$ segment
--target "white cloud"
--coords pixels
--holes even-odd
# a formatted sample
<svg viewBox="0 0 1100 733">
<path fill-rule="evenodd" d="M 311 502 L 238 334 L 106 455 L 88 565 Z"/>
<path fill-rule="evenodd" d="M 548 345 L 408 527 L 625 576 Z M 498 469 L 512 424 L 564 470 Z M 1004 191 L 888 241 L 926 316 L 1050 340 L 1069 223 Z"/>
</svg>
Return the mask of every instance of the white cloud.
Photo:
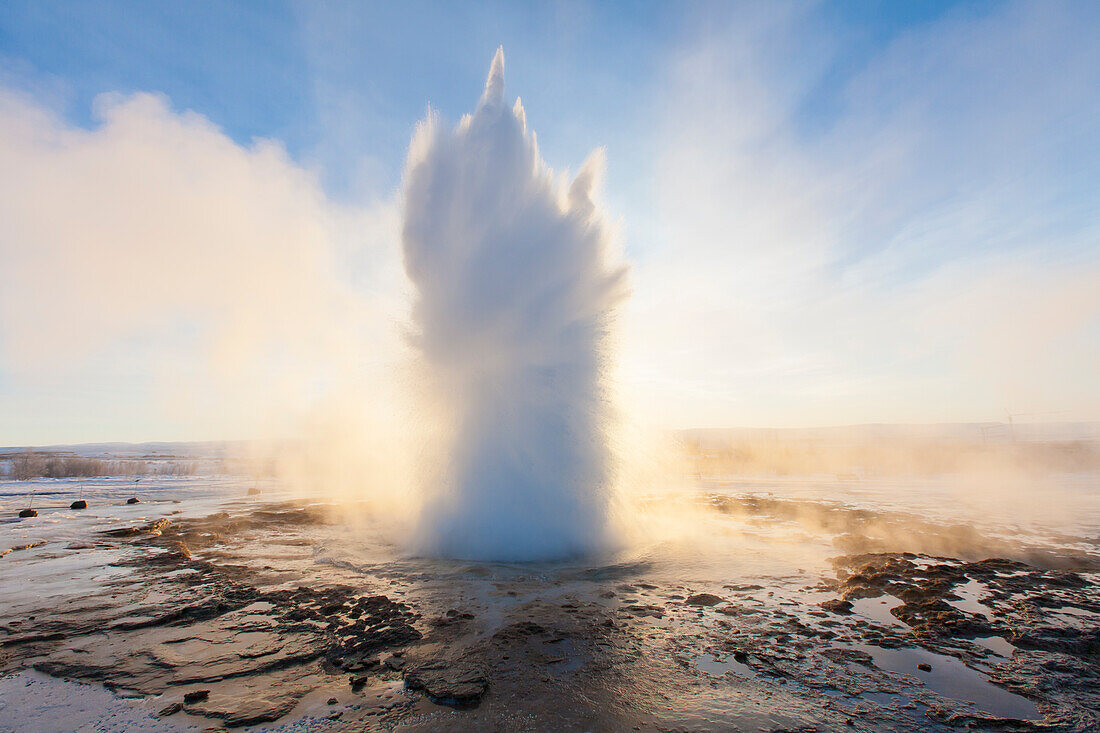
<svg viewBox="0 0 1100 733">
<path fill-rule="evenodd" d="M 51 392 L 41 385 L 60 384 L 73 396 L 98 389 L 91 367 L 106 360 L 116 363 L 115 372 L 150 374 L 169 413 L 186 426 L 187 437 L 271 431 L 333 388 L 379 358 L 393 344 L 393 322 L 400 317 L 402 277 L 396 244 L 396 207 L 391 202 L 360 209 L 335 205 L 325 196 L 314 173 L 295 164 L 277 142 L 259 139 L 246 148 L 236 144 L 200 114 L 173 111 L 165 98 L 153 94 L 105 95 L 96 99 L 97 126 L 88 130 L 75 127 L 27 96 L 0 88 L 0 363 L 22 395 Z M 16 437 L 24 416 L 8 413 L 3 427 Z M 67 434 L 59 414 L 57 439 L 97 437 Z"/>
</svg>

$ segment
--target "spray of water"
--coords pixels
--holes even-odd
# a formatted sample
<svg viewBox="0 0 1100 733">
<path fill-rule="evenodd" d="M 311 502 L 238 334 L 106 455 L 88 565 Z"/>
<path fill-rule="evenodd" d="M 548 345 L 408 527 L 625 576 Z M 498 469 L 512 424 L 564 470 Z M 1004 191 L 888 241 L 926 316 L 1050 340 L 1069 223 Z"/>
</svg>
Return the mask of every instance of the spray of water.
<svg viewBox="0 0 1100 733">
<path fill-rule="evenodd" d="M 540 157 L 534 134 L 528 131 L 521 101 L 510 107 L 504 103 L 504 52 L 497 50 L 477 111 L 449 130 L 431 112 L 413 137 L 407 165 L 403 238 L 405 268 L 416 290 L 413 312 L 415 346 L 422 356 L 429 386 L 445 425 L 437 469 L 426 478 L 427 497 L 416 539 L 418 553 L 477 560 L 523 561 L 559 558 L 594 551 L 606 544 L 612 472 L 608 433 L 612 413 L 606 385 L 614 310 L 626 293 L 626 269 L 613 251 L 613 230 L 592 197 L 603 167 L 603 151 L 594 152 L 571 183 L 556 177 Z"/>
</svg>

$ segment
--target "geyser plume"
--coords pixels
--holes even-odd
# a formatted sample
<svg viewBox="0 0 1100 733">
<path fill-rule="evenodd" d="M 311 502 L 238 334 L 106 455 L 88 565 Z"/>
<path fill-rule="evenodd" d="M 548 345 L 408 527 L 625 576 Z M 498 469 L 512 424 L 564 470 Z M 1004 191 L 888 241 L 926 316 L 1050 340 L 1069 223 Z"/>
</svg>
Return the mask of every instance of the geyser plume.
<svg viewBox="0 0 1100 733">
<path fill-rule="evenodd" d="M 429 388 L 444 426 L 440 457 L 426 481 L 426 498 L 415 549 L 426 554 L 477 560 L 525 561 L 563 557 L 597 550 L 607 542 L 612 464 L 607 433 L 612 416 L 606 382 L 613 311 L 626 293 L 626 268 L 613 252 L 613 230 L 592 196 L 603 167 L 602 151 L 594 152 L 568 187 L 542 161 L 519 99 L 511 108 L 504 103 L 504 57 L 498 48 L 478 108 L 450 131 L 430 112 L 413 137 L 407 165 L 403 240 L 405 267 L 416 290 L 412 318 Z"/>
</svg>

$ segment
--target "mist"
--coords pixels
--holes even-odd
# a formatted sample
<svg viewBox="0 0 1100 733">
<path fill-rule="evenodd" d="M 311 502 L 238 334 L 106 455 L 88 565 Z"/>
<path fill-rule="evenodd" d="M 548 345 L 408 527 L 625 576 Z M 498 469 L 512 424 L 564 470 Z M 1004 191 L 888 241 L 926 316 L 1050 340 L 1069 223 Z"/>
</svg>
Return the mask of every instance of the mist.
<svg viewBox="0 0 1100 733">
<path fill-rule="evenodd" d="M 696 474 L 880 476 L 956 467 L 953 493 L 980 517 L 985 499 L 1010 492 L 1022 513 L 1043 502 L 1047 471 L 1092 460 L 1092 446 L 1002 451 L 952 437 L 919 446 L 876 443 L 873 449 L 752 440 L 720 467 L 709 454 L 682 456 L 664 428 L 739 425 L 825 425 L 868 420 L 1092 420 L 1096 415 L 1097 301 L 1094 224 L 1057 238 L 1021 232 L 1019 250 L 972 249 L 989 217 L 964 207 L 975 226 L 937 225 L 933 237 L 908 235 L 878 257 L 848 263 L 846 211 L 862 217 L 920 197 L 889 220 L 850 226 L 882 242 L 926 216 L 923 200 L 953 200 L 930 161 L 953 160 L 955 129 L 938 123 L 950 106 L 933 92 L 954 74 L 913 71 L 893 56 L 871 60 L 852 97 L 818 147 L 794 136 L 789 119 L 810 80 L 782 81 L 790 18 L 768 12 L 754 23 L 720 25 L 688 44 L 667 68 L 653 156 L 658 243 L 638 247 L 637 209 L 613 223 L 597 200 L 604 156 L 597 150 L 574 176 L 550 171 L 519 104 L 506 103 L 501 56 L 474 113 L 452 127 L 431 111 L 411 140 L 402 188 L 352 204 L 324 189 L 324 173 L 271 138 L 239 142 L 199 112 L 179 109 L 161 93 L 107 93 L 96 98 L 89 127 L 75 123 L 51 99 L 0 86 L 0 430 L 11 444 L 117 440 L 262 438 L 241 457 L 256 475 L 274 474 L 303 494 L 332 496 L 403 521 L 394 534 L 411 553 L 531 560 L 582 553 L 606 547 L 618 495 L 686 486 Z M 966 139 L 1001 123 L 1001 138 L 1032 140 L 1036 159 L 1061 159 L 1076 144 L 1090 161 L 1094 127 L 1061 127 L 1059 119 L 1094 120 L 1095 100 L 1054 92 L 1032 111 L 1040 134 L 1026 137 L 1019 114 L 991 114 L 1046 85 L 1041 68 L 1019 80 L 994 75 L 1033 21 L 1030 12 L 994 16 L 981 41 L 995 53 L 969 70 L 974 79 L 994 78 L 993 102 L 967 110 Z M 896 151 L 890 141 L 909 138 L 884 89 L 896 78 L 918 82 L 934 105 L 919 118 L 927 134 Z M 959 190 L 980 190 L 1009 176 L 991 163 L 1002 150 L 977 147 Z M 1064 48 L 1067 84 L 1084 89 L 1095 75 L 1086 43 Z M 1062 217 L 1012 185 L 1012 210 L 1039 221 Z M 1039 40 L 1058 37 L 1068 19 L 1055 14 L 1038 25 Z M 629 302 L 618 228 L 633 249 Z M 861 131 L 883 129 L 871 147 Z"/>
<path fill-rule="evenodd" d="M 0 245 L 0 338 L 5 376 L 20 388 L 0 411 L 0 429 L 19 444 L 69 441 L 284 437 L 297 431 L 335 394 L 384 383 L 377 373 L 388 370 L 398 344 L 400 268 L 396 253 L 396 206 L 385 201 L 354 207 L 336 204 L 323 193 L 315 171 L 292 160 L 278 141 L 258 139 L 244 148 L 199 113 L 174 110 L 164 96 L 146 93 L 101 95 L 94 104 L 96 126 L 85 130 L 66 121 L 58 111 L 19 92 L 0 88 Z"/>
</svg>

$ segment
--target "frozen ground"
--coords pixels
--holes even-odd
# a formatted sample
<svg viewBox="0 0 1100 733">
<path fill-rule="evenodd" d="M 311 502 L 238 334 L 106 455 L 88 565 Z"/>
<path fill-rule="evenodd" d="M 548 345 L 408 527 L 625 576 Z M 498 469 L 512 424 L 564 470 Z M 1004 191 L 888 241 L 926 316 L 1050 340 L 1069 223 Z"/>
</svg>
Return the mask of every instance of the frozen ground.
<svg viewBox="0 0 1100 733">
<path fill-rule="evenodd" d="M 405 558 L 366 522 L 348 525 L 349 508 L 293 500 L 275 485 L 222 477 L 72 481 L 0 482 L 0 730 L 442 730 L 926 730 L 930 729 L 1089 730 L 1100 724 L 1100 592 L 1096 476 L 1068 474 L 1050 486 L 1049 500 L 1023 512 L 1012 495 L 975 517 L 947 479 L 916 482 L 841 481 L 834 478 L 705 481 L 691 491 L 648 499 L 650 515 L 690 519 L 692 533 L 661 536 L 614 557 L 545 565 L 474 564 Z M 15 519 L 34 492 L 38 518 Z M 89 509 L 68 510 L 82 490 Z"/>
</svg>

